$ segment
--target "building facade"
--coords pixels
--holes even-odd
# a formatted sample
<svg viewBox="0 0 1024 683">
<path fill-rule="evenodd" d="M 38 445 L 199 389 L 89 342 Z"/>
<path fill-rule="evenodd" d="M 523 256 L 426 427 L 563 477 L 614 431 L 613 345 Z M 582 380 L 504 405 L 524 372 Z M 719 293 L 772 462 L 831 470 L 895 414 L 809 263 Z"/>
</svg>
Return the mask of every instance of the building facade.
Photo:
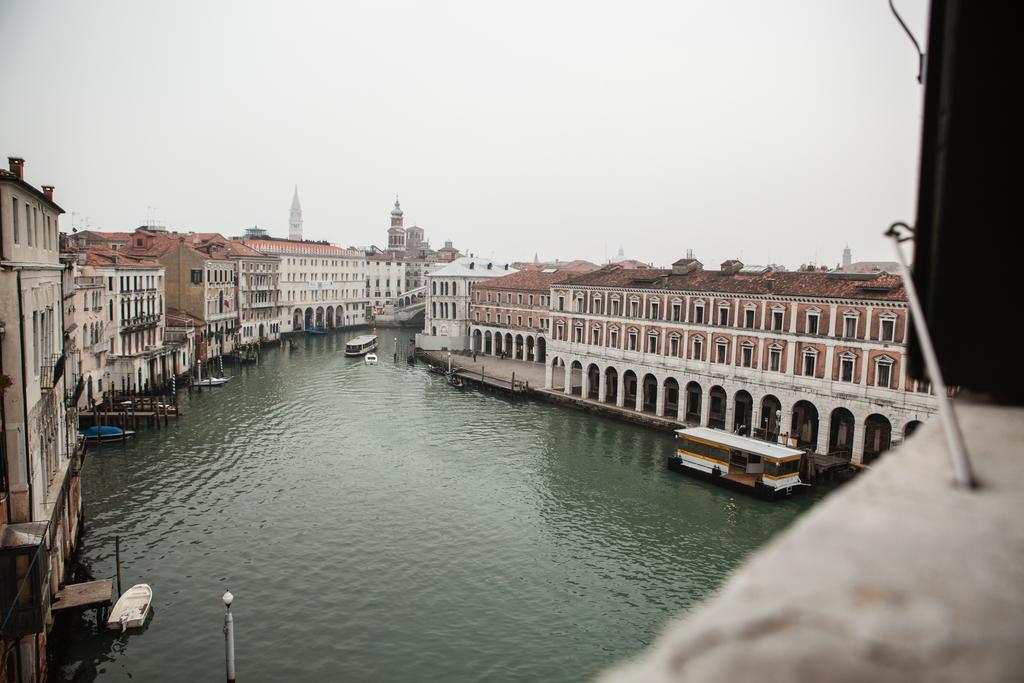
<svg viewBox="0 0 1024 683">
<path fill-rule="evenodd" d="M 566 280 L 572 273 L 555 269 L 530 269 L 479 282 L 472 286 L 470 301 L 470 325 L 471 347 L 472 352 L 540 363 L 545 362 L 550 331 L 549 302 L 551 286 Z"/>
<path fill-rule="evenodd" d="M 551 327 L 545 387 L 694 425 L 710 426 L 770 438 L 784 436 L 818 452 L 837 454 L 867 463 L 935 413 L 937 407 L 929 386 L 906 378 L 907 302 L 900 278 L 891 275 L 808 272 L 777 272 L 764 268 L 745 268 L 737 261 L 726 261 L 720 271 L 705 271 L 695 259 L 681 259 L 670 269 L 625 269 L 612 265 L 552 286 L 550 304 Z"/>
<path fill-rule="evenodd" d="M 53 186 L 34 187 L 25 180 L 25 164 L 21 158 L 9 158 L 10 170 L 0 170 L 0 616 L 3 620 L 0 642 L 0 680 L 45 681 L 47 636 L 52 622 L 51 601 L 67 577 L 67 563 L 78 541 L 81 509 L 79 478 L 81 459 L 75 435 L 76 410 L 68 410 L 81 386 L 71 370 L 75 364 L 69 353 L 74 327 L 65 314 L 73 307 L 73 283 L 67 273 L 68 263 L 62 259 L 58 219 L 63 211 L 53 200 Z"/>
<path fill-rule="evenodd" d="M 367 259 L 361 250 L 344 248 L 323 242 L 283 240 L 247 232 L 241 243 L 252 250 L 279 259 L 277 278 L 278 298 L 280 311 L 280 333 L 296 332 L 312 328 L 328 329 L 365 326 L 368 322 L 370 302 L 366 289 L 367 275 Z"/>
<path fill-rule="evenodd" d="M 465 351 L 470 349 L 470 322 L 471 288 L 479 283 L 516 272 L 507 262 L 470 257 L 461 257 L 428 274 L 426 280 L 424 330 L 416 336 L 416 347 L 427 350 Z"/>
</svg>

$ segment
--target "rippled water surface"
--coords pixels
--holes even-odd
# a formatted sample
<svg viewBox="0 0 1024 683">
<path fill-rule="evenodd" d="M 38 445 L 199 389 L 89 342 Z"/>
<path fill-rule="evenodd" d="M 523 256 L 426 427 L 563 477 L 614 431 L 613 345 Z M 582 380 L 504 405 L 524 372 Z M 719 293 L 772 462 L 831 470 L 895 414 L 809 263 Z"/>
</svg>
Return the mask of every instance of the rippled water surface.
<svg viewBox="0 0 1024 683">
<path fill-rule="evenodd" d="M 239 368 L 226 387 L 181 396 L 184 417 L 168 429 L 144 432 L 128 445 L 105 446 L 87 460 L 83 475 L 87 527 L 81 561 L 97 577 L 114 575 L 114 536 L 121 535 L 125 586 L 144 581 L 154 586 L 154 615 L 145 630 L 126 636 L 97 632 L 87 614 L 75 626 L 58 673 L 65 680 L 222 681 L 224 662 L 222 594 L 227 586 L 235 595 L 236 652 L 239 681 L 546 681 L 583 680 L 649 644 L 666 621 L 709 595 L 734 566 L 811 504 L 811 496 L 769 504 L 666 471 L 671 436 L 540 403 L 451 388 L 419 366 L 391 363 L 391 330 L 384 330 L 380 365 L 342 357 L 344 337 L 300 337 L 297 349 L 269 349 L 258 366 Z"/>
</svg>

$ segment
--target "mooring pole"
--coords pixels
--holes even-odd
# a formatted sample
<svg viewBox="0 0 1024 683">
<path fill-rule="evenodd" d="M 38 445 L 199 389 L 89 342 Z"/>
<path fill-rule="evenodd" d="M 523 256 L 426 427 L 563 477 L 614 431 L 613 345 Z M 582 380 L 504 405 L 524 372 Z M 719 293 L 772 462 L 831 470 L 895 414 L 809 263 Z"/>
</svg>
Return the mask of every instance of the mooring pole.
<svg viewBox="0 0 1024 683">
<path fill-rule="evenodd" d="M 122 576 L 120 556 L 120 536 L 115 536 L 115 551 L 116 571 L 117 589 L 119 598 L 122 594 Z"/>
<path fill-rule="evenodd" d="M 234 655 L 233 618 L 230 609 L 233 599 L 232 593 L 228 590 L 223 594 L 222 599 L 226 608 L 224 627 L 225 640 L 226 668 L 226 679 L 228 683 L 232 683 L 236 682 Z"/>
</svg>

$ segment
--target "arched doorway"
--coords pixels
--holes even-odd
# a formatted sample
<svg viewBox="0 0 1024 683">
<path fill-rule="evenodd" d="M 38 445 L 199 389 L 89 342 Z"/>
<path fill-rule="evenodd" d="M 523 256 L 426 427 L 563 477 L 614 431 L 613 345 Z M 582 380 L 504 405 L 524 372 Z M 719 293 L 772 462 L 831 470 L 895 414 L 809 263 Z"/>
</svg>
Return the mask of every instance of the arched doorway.
<svg viewBox="0 0 1024 683">
<path fill-rule="evenodd" d="M 605 395 L 602 399 L 607 403 L 615 404 L 617 400 L 618 390 L 618 373 L 615 368 L 609 366 L 605 371 Z"/>
<path fill-rule="evenodd" d="M 655 376 L 651 374 L 647 374 L 643 376 L 642 387 L 642 411 L 652 413 L 656 413 L 659 383 Z"/>
<path fill-rule="evenodd" d="M 326 308 L 325 319 L 325 324 L 326 328 L 330 329 L 334 329 L 334 308 L 330 306 Z"/>
<path fill-rule="evenodd" d="M 790 434 L 796 437 L 798 447 L 806 447 L 815 448 L 818 440 L 819 419 L 816 407 L 808 401 L 801 400 L 794 404 L 790 430 Z"/>
<path fill-rule="evenodd" d="M 265 337 L 265 327 L 263 323 L 261 323 L 258 327 L 258 340 L 263 341 Z"/>
<path fill-rule="evenodd" d="M 855 419 L 853 415 L 848 409 L 840 407 L 833 410 L 830 416 L 829 438 L 828 453 L 845 457 L 851 457 L 854 443 Z"/>
<path fill-rule="evenodd" d="M 922 426 L 922 422 L 914 420 L 907 423 L 904 429 L 904 439 L 909 438 L 918 428 Z"/>
<path fill-rule="evenodd" d="M 502 355 L 504 352 L 504 336 L 500 333 L 495 333 L 494 338 L 494 344 L 495 346 L 494 351 L 495 355 Z"/>
<path fill-rule="evenodd" d="M 625 407 L 631 409 L 635 409 L 636 404 L 637 382 L 637 375 L 631 370 L 627 370 L 623 375 L 623 382 L 625 398 Z"/>
<path fill-rule="evenodd" d="M 777 397 L 769 394 L 764 397 L 761 402 L 759 429 L 762 436 L 771 440 L 776 440 L 779 434 L 781 415 L 781 403 Z"/>
<path fill-rule="evenodd" d="M 295 309 L 293 316 L 293 330 L 303 330 L 303 314 L 301 309 Z"/>
<path fill-rule="evenodd" d="M 532 362 L 535 360 L 535 345 L 533 337 L 526 337 L 526 353 L 525 360 Z"/>
<path fill-rule="evenodd" d="M 871 462 L 891 446 L 891 424 L 888 419 L 879 414 L 870 414 L 865 421 L 865 431 L 863 461 L 866 464 Z"/>
<path fill-rule="evenodd" d="M 505 344 L 504 351 L 507 357 L 514 358 L 514 346 L 513 337 L 511 333 L 507 333 L 505 336 Z"/>
<path fill-rule="evenodd" d="M 478 329 L 473 332 L 473 345 L 472 347 L 474 352 L 477 353 L 481 352 L 483 348 L 483 336 L 480 330 Z"/>
<path fill-rule="evenodd" d="M 565 385 L 567 378 L 567 371 L 563 360 L 557 357 L 552 357 L 552 380 L 551 385 L 552 389 L 564 390 Z M 498 334 L 495 338 L 501 339 L 502 335 Z"/>
<path fill-rule="evenodd" d="M 523 335 L 517 334 L 515 338 L 515 351 L 514 358 L 518 360 L 525 360 L 524 348 L 524 344 Z"/>
<path fill-rule="evenodd" d="M 726 421 L 726 411 L 728 399 L 726 391 L 720 386 L 714 386 L 710 389 L 709 396 L 710 403 L 709 407 L 708 426 L 714 428 L 725 429 Z"/>
<path fill-rule="evenodd" d="M 486 331 L 484 335 L 484 353 L 489 355 L 493 353 L 492 335 L 490 331 Z"/>
<path fill-rule="evenodd" d="M 753 414 L 753 400 L 751 395 L 746 390 L 738 390 L 734 397 L 734 412 L 733 429 L 737 434 L 744 435 L 750 435 L 751 433 Z"/>
<path fill-rule="evenodd" d="M 546 342 L 544 337 L 537 337 L 537 349 L 536 358 L 537 362 L 545 362 L 546 358 Z"/>
<path fill-rule="evenodd" d="M 588 389 L 586 398 L 594 400 L 600 400 L 599 389 L 600 391 L 600 370 L 596 364 L 590 364 L 587 369 L 588 385 Z"/>
<path fill-rule="evenodd" d="M 666 418 L 675 419 L 679 419 L 679 383 L 674 377 L 668 377 L 664 382 L 662 390 L 665 392 L 664 415 Z"/>
<path fill-rule="evenodd" d="M 317 307 L 315 314 L 316 323 L 316 327 L 320 328 L 324 328 L 324 309 L 321 307 Z"/>
<path fill-rule="evenodd" d="M 686 402 L 684 419 L 688 424 L 699 425 L 701 420 L 702 398 L 703 391 L 701 385 L 694 381 L 690 381 L 686 387 Z"/>
<path fill-rule="evenodd" d="M 308 307 L 305 311 L 305 315 L 303 328 L 308 329 L 314 326 L 314 313 L 312 308 Z"/>
<path fill-rule="evenodd" d="M 567 380 L 569 383 L 570 393 L 577 395 L 581 394 L 582 390 L 582 383 L 583 369 L 581 361 L 572 361 L 567 375 Z"/>
</svg>

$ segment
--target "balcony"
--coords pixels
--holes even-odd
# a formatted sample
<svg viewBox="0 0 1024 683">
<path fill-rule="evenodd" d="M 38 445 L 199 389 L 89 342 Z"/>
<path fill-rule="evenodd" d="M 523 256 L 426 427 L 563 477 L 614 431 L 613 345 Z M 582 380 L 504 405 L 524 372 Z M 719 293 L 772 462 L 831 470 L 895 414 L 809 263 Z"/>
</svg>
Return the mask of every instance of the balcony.
<svg viewBox="0 0 1024 683">
<path fill-rule="evenodd" d="M 65 357 L 62 355 L 53 355 L 43 361 L 40 370 L 40 388 L 44 391 L 51 391 L 63 374 Z"/>
<path fill-rule="evenodd" d="M 49 522 L 30 522 L 6 525 L 0 533 L 0 611 L 4 616 L 0 637 L 6 640 L 43 632 L 49 600 L 49 557 L 44 544 Z"/>
<path fill-rule="evenodd" d="M 124 334 L 153 328 L 157 326 L 161 318 L 160 314 L 146 314 L 122 320 L 120 324 L 120 332 Z"/>
</svg>

